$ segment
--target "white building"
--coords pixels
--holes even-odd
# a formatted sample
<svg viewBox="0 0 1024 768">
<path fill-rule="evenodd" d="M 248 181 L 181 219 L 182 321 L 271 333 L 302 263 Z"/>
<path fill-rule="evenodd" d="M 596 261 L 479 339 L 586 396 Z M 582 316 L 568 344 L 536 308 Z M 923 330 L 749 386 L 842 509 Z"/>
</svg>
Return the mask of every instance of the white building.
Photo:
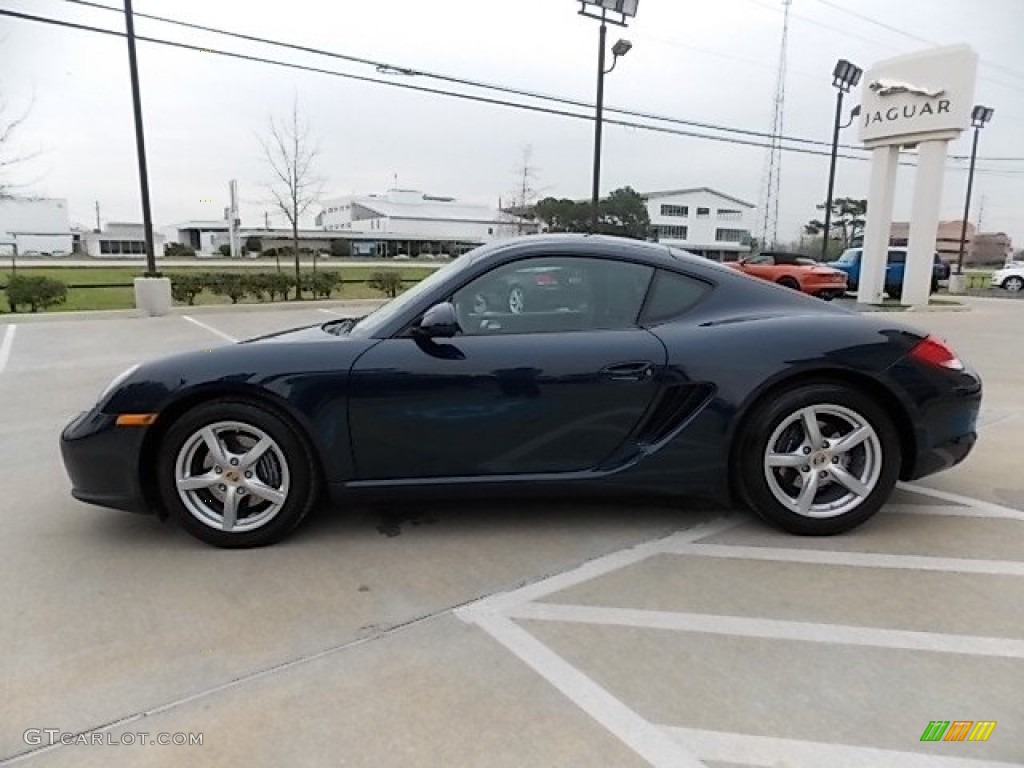
<svg viewBox="0 0 1024 768">
<path fill-rule="evenodd" d="M 642 196 L 646 199 L 653 234 L 659 241 L 715 260 L 733 260 L 750 251 L 750 237 L 755 205 L 706 187 L 649 192 Z"/>
<path fill-rule="evenodd" d="M 81 233 L 81 246 L 87 255 L 98 258 L 137 258 L 145 255 L 145 235 L 144 226 L 137 223 L 109 222 L 102 231 L 86 231 Z M 154 249 L 156 257 L 162 257 L 164 237 L 154 231 Z"/>
<path fill-rule="evenodd" d="M 8 250 L 15 248 L 18 255 L 33 254 L 66 255 L 72 252 L 72 233 L 70 227 L 66 200 L 41 198 L 0 198 L 0 244 Z"/>
<path fill-rule="evenodd" d="M 481 244 L 494 239 L 537 231 L 535 225 L 485 205 L 467 204 L 450 197 L 431 196 L 419 191 L 393 189 L 382 195 L 347 196 L 326 201 L 316 219 L 316 226 L 328 231 L 356 232 L 376 235 L 381 234 L 402 236 L 415 240 L 436 240 L 461 241 Z"/>
</svg>

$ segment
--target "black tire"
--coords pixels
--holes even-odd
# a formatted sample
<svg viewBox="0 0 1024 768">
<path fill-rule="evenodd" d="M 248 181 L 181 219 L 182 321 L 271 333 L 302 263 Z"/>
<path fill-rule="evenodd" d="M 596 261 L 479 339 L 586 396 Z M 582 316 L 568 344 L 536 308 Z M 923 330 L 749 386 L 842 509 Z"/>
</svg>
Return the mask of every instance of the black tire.
<svg viewBox="0 0 1024 768">
<path fill-rule="evenodd" d="M 902 297 L 902 286 L 898 287 L 892 286 L 886 286 L 884 290 L 887 295 L 891 298 L 895 300 L 900 300 Z"/>
<path fill-rule="evenodd" d="M 822 381 L 799 386 L 767 399 L 754 409 L 736 439 L 734 486 L 739 498 L 768 523 L 788 532 L 801 535 L 833 535 L 852 529 L 868 520 L 888 499 L 898 478 L 902 459 L 899 437 L 887 412 L 867 395 L 846 385 Z M 797 435 L 788 435 L 789 429 L 802 428 L 803 422 L 787 428 L 785 424 L 810 406 L 822 409 L 821 418 L 816 418 L 823 437 L 835 447 L 841 443 L 843 417 L 828 410 L 853 414 L 873 430 L 873 436 L 836 459 L 827 452 L 827 446 L 810 453 L 805 467 L 768 469 L 768 449 L 773 437 L 772 453 L 796 457 L 804 455 L 803 444 L 793 442 Z M 800 490 L 809 475 L 828 476 L 828 481 L 811 478 L 815 489 L 807 515 L 797 510 Z M 861 496 L 832 475 L 833 466 L 858 482 L 869 476 L 872 483 L 864 482 Z M 791 505 L 783 504 L 775 493 L 788 497 L 785 483 L 791 483 L 797 498 L 791 498 Z M 835 505 L 835 514 L 827 517 L 829 504 Z M 784 452 L 780 448 L 783 441 L 789 441 Z"/>
<path fill-rule="evenodd" d="M 777 280 L 777 284 L 784 287 L 799 291 L 800 290 L 800 286 L 798 281 L 790 277 L 784 277 Z"/>
<path fill-rule="evenodd" d="M 160 445 L 157 469 L 158 488 L 165 506 L 188 533 L 209 544 L 225 548 L 249 548 L 270 545 L 283 539 L 306 517 L 317 499 L 319 486 L 317 465 L 306 442 L 296 428 L 271 410 L 252 402 L 235 399 L 220 399 L 201 404 L 186 412 L 169 428 Z M 207 451 L 207 463 L 216 464 L 199 434 L 204 428 L 219 423 L 233 423 L 257 430 L 270 438 L 274 446 L 262 454 L 270 464 L 265 466 L 263 458 L 252 464 L 250 475 L 274 491 L 275 484 L 266 480 L 265 472 L 275 473 L 278 480 L 285 478 L 283 501 L 279 505 L 259 498 L 250 490 L 248 499 L 242 498 L 245 488 L 239 492 L 238 520 L 243 530 L 224 530 L 200 519 L 203 512 L 220 506 L 224 511 L 224 500 L 213 494 L 214 486 L 193 491 L 189 501 L 199 512 L 190 510 L 182 497 L 188 490 L 178 493 L 177 474 L 179 459 Z M 225 430 L 226 440 L 244 439 L 244 431 Z M 241 479 L 241 466 L 232 470 L 239 487 L 250 482 Z M 265 522 L 249 529 L 243 529 L 266 514 L 273 514 Z M 234 455 L 247 449 L 241 442 Z M 227 486 L 217 484 L 217 494 Z M 263 515 L 257 513 L 261 507 L 265 507 Z M 190 445 L 198 446 L 189 453 Z"/>
<path fill-rule="evenodd" d="M 939 281 L 937 277 L 933 277 L 931 282 L 930 289 L 930 293 L 933 294 L 938 292 L 940 288 Z"/>
</svg>

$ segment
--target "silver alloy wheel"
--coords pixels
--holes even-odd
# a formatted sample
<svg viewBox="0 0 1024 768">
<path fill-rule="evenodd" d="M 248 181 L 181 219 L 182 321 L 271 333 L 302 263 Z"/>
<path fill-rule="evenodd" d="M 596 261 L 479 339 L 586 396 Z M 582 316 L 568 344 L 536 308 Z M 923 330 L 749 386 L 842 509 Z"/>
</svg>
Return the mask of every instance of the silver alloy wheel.
<svg viewBox="0 0 1024 768">
<path fill-rule="evenodd" d="M 250 424 L 236 421 L 221 421 L 204 426 L 189 437 L 179 451 L 175 463 L 174 478 L 179 497 L 190 514 L 203 524 L 215 529 L 232 533 L 242 533 L 255 530 L 269 523 L 280 511 L 288 498 L 290 475 L 287 461 L 281 447 L 266 432 Z"/>
<path fill-rule="evenodd" d="M 514 286 L 510 291 L 508 297 L 508 303 L 509 311 L 513 314 L 523 314 L 525 307 L 525 298 L 523 290 L 520 286 Z"/>
<path fill-rule="evenodd" d="M 861 504 L 875 488 L 881 474 L 883 454 L 881 441 L 876 431 L 864 417 L 850 408 L 834 404 L 818 404 L 797 410 L 782 421 L 769 439 L 764 457 L 764 472 L 769 488 L 776 499 L 793 513 L 812 518 L 831 518 L 850 512 Z"/>
<path fill-rule="evenodd" d="M 1011 276 L 1004 281 L 1003 287 L 1010 292 L 1017 292 L 1024 288 L 1024 279 L 1016 276 Z"/>
</svg>

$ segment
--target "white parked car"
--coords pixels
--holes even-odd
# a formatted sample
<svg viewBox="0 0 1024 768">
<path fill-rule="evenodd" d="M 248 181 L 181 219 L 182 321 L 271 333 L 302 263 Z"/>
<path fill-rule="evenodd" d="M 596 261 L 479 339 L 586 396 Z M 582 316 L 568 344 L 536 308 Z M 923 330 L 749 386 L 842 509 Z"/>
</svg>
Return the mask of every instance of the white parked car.
<svg viewBox="0 0 1024 768">
<path fill-rule="evenodd" d="M 991 287 L 1000 287 L 1012 292 L 1018 292 L 1024 289 L 1024 263 L 1016 261 L 1013 265 L 999 269 L 992 273 L 991 282 Z"/>
</svg>

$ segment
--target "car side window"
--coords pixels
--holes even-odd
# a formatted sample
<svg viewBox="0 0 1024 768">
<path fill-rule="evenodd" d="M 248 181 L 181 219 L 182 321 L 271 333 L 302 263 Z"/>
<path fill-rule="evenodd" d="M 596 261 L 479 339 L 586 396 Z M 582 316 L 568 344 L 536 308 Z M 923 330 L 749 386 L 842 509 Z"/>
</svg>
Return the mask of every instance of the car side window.
<svg viewBox="0 0 1024 768">
<path fill-rule="evenodd" d="M 658 270 L 643 310 L 641 322 L 646 325 L 659 323 L 678 317 L 696 305 L 711 289 L 710 285 L 694 278 L 665 270 Z"/>
<path fill-rule="evenodd" d="M 452 298 L 463 335 L 483 335 L 562 332 L 627 328 L 635 326 L 654 271 L 653 267 L 617 260 L 582 257 L 535 257 L 500 266 L 477 278 L 455 293 Z"/>
</svg>

